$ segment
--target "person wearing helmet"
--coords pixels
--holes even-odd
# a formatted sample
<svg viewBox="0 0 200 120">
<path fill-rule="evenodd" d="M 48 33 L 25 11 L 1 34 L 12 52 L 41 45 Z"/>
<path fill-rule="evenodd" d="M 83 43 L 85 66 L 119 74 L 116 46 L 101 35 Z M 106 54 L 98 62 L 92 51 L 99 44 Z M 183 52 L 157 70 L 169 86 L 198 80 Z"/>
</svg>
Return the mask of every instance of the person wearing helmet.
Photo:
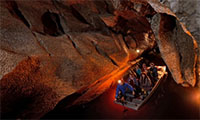
<svg viewBox="0 0 200 120">
<path fill-rule="evenodd" d="M 118 80 L 118 85 L 116 90 L 115 101 L 119 100 L 124 102 L 125 101 L 126 93 L 130 93 L 134 95 L 135 95 L 135 93 L 134 89 L 130 84 L 126 83 L 125 82 L 123 78 L 120 80 Z"/>
</svg>

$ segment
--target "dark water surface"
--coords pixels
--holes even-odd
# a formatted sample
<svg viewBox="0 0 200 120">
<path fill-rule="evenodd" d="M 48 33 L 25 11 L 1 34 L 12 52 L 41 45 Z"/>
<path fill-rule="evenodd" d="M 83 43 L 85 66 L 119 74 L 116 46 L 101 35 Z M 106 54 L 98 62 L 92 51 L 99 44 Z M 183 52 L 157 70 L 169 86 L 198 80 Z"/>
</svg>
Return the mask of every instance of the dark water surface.
<svg viewBox="0 0 200 120">
<path fill-rule="evenodd" d="M 63 108 L 66 106 L 56 108 L 52 111 L 45 115 L 43 118 L 50 118 L 81 119 L 90 119 L 88 118 L 97 119 L 105 118 L 110 119 L 120 119 L 125 118 L 129 119 L 150 118 L 159 118 L 157 119 L 164 118 L 175 118 L 173 119 L 179 118 L 183 118 L 187 119 L 192 118 L 200 118 L 200 107 L 198 103 L 194 101 L 191 97 L 193 93 L 197 91 L 196 89 L 192 88 L 183 88 L 182 86 L 178 85 L 174 82 L 170 76 L 169 76 L 167 80 L 163 83 L 149 101 L 137 111 L 127 108 L 124 107 L 113 102 L 114 98 L 115 91 L 115 87 L 111 88 L 108 90 L 103 94 L 94 100 L 87 104 L 77 106 L 67 109 Z"/>
</svg>

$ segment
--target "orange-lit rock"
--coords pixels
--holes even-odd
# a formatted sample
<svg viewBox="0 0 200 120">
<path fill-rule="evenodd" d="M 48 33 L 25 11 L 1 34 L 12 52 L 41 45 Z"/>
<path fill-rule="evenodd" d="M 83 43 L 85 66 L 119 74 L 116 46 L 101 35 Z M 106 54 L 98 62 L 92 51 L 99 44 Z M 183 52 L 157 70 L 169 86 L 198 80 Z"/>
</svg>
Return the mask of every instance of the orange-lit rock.
<svg viewBox="0 0 200 120">
<path fill-rule="evenodd" d="M 163 58 L 168 66 L 169 69 L 175 81 L 179 84 L 183 84 L 184 87 L 186 83 L 187 84 L 193 86 L 195 86 L 199 80 L 197 76 L 198 70 L 196 64 L 197 66 L 197 45 L 196 41 L 189 31 L 186 28 L 179 20 L 173 12 L 172 12 L 166 7 L 152 0 L 150 0 L 149 3 L 159 14 L 159 15 L 154 16 L 152 24 L 152 26 L 157 37 L 157 42 Z M 157 24 L 160 23 L 159 25 Z"/>
<path fill-rule="evenodd" d="M 124 66 L 130 59 L 130 52 L 126 45 L 122 34 L 118 33 L 113 33 L 104 22 L 95 10 L 88 5 L 86 10 L 84 1 L 84 4 L 75 3 L 71 4 L 65 2 L 53 3 L 50 1 L 41 2 L 37 1 L 27 2 L 15 1 L 4 2 L 2 0 L 1 9 L 1 20 L 3 24 L 0 25 L 1 29 L 1 50 L 0 48 L 1 81 L 2 105 L 3 103 L 2 109 L 4 117 L 10 114 L 17 118 L 38 118 L 54 107 L 57 102 L 63 98 L 76 91 L 91 84 L 97 80 L 102 78 Z M 27 103 L 24 108 L 22 107 L 14 108 L 18 101 L 34 100 Z M 110 84 L 104 84 L 105 88 L 104 90 L 98 89 L 100 90 L 98 95 L 108 88 Z M 134 59 L 139 56 L 135 53 L 131 58 Z M 104 13 L 98 13 L 102 15 L 107 12 L 107 8 L 100 8 L 105 9 Z M 97 3 L 90 2 L 93 6 L 95 8 Z M 37 113 L 29 115 L 34 111 L 38 111 Z M 16 102 L 13 94 L 17 95 Z M 29 93 L 23 93 L 28 89 Z M 9 100 L 8 104 L 3 104 Z M 130 44 L 135 41 L 129 41 Z M 131 49 L 135 49 L 133 45 Z M 53 94 L 57 97 L 52 97 Z M 63 4 L 66 7 L 62 7 Z M 30 106 L 27 109 L 26 106 Z M 17 113 L 14 111 L 20 111 Z M 21 111 L 27 111 L 22 113 Z M 15 92 L 12 93 L 13 89 Z M 102 11 L 98 8 L 96 9 Z"/>
<path fill-rule="evenodd" d="M 46 76 L 45 77 L 44 72 L 41 71 L 40 62 L 37 58 L 29 58 L 19 63 L 19 65 L 11 72 L 7 74 L 2 78 L 0 82 L 1 88 L 0 94 L 1 100 L 1 112 L 3 115 L 7 115 L 11 117 L 14 116 L 17 118 L 32 118 L 36 116 L 40 116 L 44 114 L 41 114 L 47 112 L 50 110 L 56 105 L 56 100 L 58 103 L 58 98 L 59 98 L 55 91 L 49 86 L 45 84 L 49 84 L 46 82 L 54 81 L 52 80 L 56 78 L 51 75 Z M 22 109 L 26 110 L 22 112 L 21 109 Z"/>
</svg>

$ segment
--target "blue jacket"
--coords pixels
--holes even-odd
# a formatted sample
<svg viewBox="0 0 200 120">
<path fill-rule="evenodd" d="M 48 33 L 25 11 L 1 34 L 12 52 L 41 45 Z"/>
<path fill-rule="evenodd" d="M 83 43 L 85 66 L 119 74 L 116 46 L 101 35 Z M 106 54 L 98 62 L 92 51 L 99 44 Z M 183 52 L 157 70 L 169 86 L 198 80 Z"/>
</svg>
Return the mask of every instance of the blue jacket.
<svg viewBox="0 0 200 120">
<path fill-rule="evenodd" d="M 122 85 L 118 84 L 116 91 L 116 95 L 115 98 L 117 98 L 119 93 L 120 90 L 123 96 L 124 94 L 125 96 L 126 88 L 127 88 L 131 90 L 132 92 L 134 90 L 132 86 L 127 83 L 125 83 Z"/>
</svg>

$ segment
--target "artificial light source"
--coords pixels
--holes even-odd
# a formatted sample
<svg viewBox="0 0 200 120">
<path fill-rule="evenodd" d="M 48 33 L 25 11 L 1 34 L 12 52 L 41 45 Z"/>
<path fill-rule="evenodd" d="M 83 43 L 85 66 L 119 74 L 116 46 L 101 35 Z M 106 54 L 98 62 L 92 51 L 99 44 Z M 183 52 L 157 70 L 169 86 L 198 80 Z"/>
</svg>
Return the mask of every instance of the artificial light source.
<svg viewBox="0 0 200 120">
<path fill-rule="evenodd" d="M 119 85 L 122 81 L 120 80 L 118 80 Z"/>
<path fill-rule="evenodd" d="M 138 49 L 135 51 L 138 53 L 141 51 Z"/>
<path fill-rule="evenodd" d="M 200 104 L 200 89 L 198 89 L 194 94 L 194 99 L 198 104 L 199 106 Z"/>
<path fill-rule="evenodd" d="M 166 71 L 166 66 L 163 67 L 164 71 Z"/>
</svg>

